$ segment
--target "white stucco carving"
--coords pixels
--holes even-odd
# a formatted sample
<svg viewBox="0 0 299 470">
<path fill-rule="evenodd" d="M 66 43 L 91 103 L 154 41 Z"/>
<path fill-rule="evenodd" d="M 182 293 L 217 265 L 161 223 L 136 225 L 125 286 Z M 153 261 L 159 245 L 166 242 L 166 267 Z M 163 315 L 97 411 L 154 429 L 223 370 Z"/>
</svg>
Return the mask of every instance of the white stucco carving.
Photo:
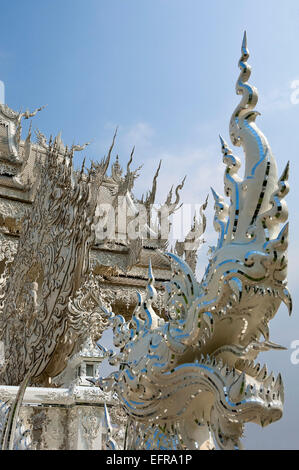
<svg viewBox="0 0 299 470">
<path fill-rule="evenodd" d="M 127 321 L 119 315 L 105 311 L 114 330 L 114 344 L 121 349 L 118 355 L 108 354 L 112 363 L 122 365 L 118 371 L 97 382 L 102 389 L 116 392 L 128 416 L 129 430 L 127 449 L 197 449 L 214 447 L 213 438 L 221 449 L 242 448 L 241 439 L 245 423 L 251 421 L 264 426 L 281 418 L 284 398 L 281 374 L 276 377 L 255 361 L 259 352 L 282 347 L 270 341 L 268 325 L 283 301 L 291 313 L 291 299 L 286 285 L 288 232 L 287 217 L 287 208 L 284 198 L 288 192 L 288 164 L 279 179 L 277 175 L 276 163 L 267 139 L 254 122 L 258 114 L 254 109 L 257 102 L 257 90 L 248 83 L 250 68 L 247 62 L 249 56 L 245 34 L 243 40 L 239 65 L 241 70 L 236 89 L 242 98 L 231 119 L 230 132 L 232 143 L 243 148 L 246 162 L 244 178 L 238 175 L 240 160 L 234 155 L 222 137 L 220 141 L 225 167 L 224 183 L 225 193 L 230 199 L 229 204 L 214 191 L 215 207 L 214 225 L 219 234 L 217 246 L 212 249 L 211 258 L 202 281 L 198 283 L 190 267 L 180 258 L 171 252 L 167 255 L 172 263 L 172 278 L 168 286 L 169 297 L 166 303 L 167 320 L 159 316 L 153 306 L 156 295 L 152 266 L 149 267 L 149 281 L 145 297 L 139 294 L 139 300 L 131 319 Z"/>
<path fill-rule="evenodd" d="M 138 200 L 132 192 L 140 168 L 132 170 L 134 148 L 124 172 L 117 156 L 108 177 L 107 172 L 116 137 L 116 132 L 106 158 L 86 171 L 84 163 L 81 170 L 75 171 L 72 164 L 74 152 L 84 149 L 87 144 L 67 147 L 59 134 L 52 142 L 37 130 L 37 144 L 31 144 L 31 126 L 25 143 L 21 139 L 21 121 L 37 114 L 41 107 L 32 112 L 16 113 L 5 105 L 0 105 L 0 257 L 2 272 L 0 280 L 0 340 L 4 350 L 0 362 L 0 442 L 3 449 L 25 448 L 40 449 L 214 449 L 234 449 L 242 447 L 241 439 L 246 422 L 268 425 L 282 416 L 284 394 L 281 374 L 276 377 L 255 361 L 260 352 L 283 347 L 270 341 L 268 325 L 283 301 L 292 310 L 286 279 L 287 271 L 288 215 L 285 197 L 288 192 L 288 163 L 279 179 L 274 157 L 266 137 L 256 125 L 257 90 L 248 83 L 250 75 L 246 34 L 241 47 L 240 74 L 235 88 L 241 99 L 230 120 L 230 137 L 233 145 L 243 148 L 245 156 L 244 177 L 239 176 L 241 162 L 221 136 L 220 141 L 224 165 L 224 198 L 212 190 L 215 207 L 214 226 L 218 234 L 217 246 L 211 248 L 209 262 L 202 280 L 198 283 L 195 274 L 198 249 L 204 240 L 206 199 L 184 242 L 176 242 L 174 252 L 166 252 L 171 224 L 170 217 L 180 206 L 180 192 L 184 187 L 185 179 L 168 193 L 165 203 L 153 209 L 161 161 L 154 176 L 151 189 Z M 116 352 L 95 346 L 104 330 L 112 327 Z M 97 378 L 104 358 L 119 369 L 105 378 Z M 108 233 L 104 222 L 107 212 L 100 206 L 110 203 L 114 233 Z M 129 229 L 139 219 L 138 237 L 129 237 Z M 166 212 L 166 231 L 162 229 Z M 120 218 L 126 214 L 125 224 Z"/>
</svg>

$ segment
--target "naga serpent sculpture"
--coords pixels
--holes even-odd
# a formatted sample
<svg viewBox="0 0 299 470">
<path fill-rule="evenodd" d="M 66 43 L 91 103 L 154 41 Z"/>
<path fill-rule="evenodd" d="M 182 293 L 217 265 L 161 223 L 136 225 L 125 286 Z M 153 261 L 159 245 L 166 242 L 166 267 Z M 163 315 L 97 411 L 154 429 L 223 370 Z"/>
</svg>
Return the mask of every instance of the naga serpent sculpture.
<svg viewBox="0 0 299 470">
<path fill-rule="evenodd" d="M 288 224 L 281 226 L 288 218 L 287 207 L 284 198 L 288 192 L 288 164 L 279 179 L 275 160 L 267 140 L 255 123 L 258 112 L 254 110 L 258 97 L 257 90 L 247 82 L 252 71 L 247 63 L 249 55 L 245 32 L 239 64 L 241 71 L 235 90 L 242 98 L 230 120 L 230 136 L 233 144 L 243 148 L 246 162 L 244 179 L 238 176 L 240 161 L 232 152 L 224 140 L 220 137 L 224 163 L 226 167 L 224 179 L 225 194 L 231 199 L 228 206 L 222 197 L 212 190 L 215 201 L 214 227 L 219 233 L 217 245 L 214 249 L 202 281 L 198 283 L 193 272 L 185 262 L 173 253 L 166 254 L 171 261 L 173 277 L 167 286 L 168 297 L 165 308 L 168 319 L 161 318 L 151 307 L 156 295 L 151 265 L 146 296 L 141 296 L 130 321 L 110 311 L 105 311 L 113 328 L 114 344 L 121 349 L 119 353 L 108 352 L 111 364 L 120 364 L 119 370 L 94 382 L 102 388 L 115 391 L 128 417 L 127 437 L 125 445 L 126 449 L 212 449 L 217 444 L 222 449 L 242 448 L 241 439 L 245 422 L 253 422 L 264 426 L 281 418 L 284 398 L 282 378 L 268 375 L 266 367 L 254 362 L 260 351 L 284 348 L 269 341 L 268 323 L 273 318 L 282 302 L 286 304 L 291 314 L 291 298 L 286 286 L 287 264 Z M 109 433 L 109 446 L 114 446 L 113 436 Z"/>
</svg>

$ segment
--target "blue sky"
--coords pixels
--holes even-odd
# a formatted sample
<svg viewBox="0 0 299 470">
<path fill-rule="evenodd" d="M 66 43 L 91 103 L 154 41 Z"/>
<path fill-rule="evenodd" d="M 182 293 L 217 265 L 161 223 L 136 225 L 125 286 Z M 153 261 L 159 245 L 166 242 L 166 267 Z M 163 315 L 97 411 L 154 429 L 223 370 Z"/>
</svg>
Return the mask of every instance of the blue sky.
<svg viewBox="0 0 299 470">
<path fill-rule="evenodd" d="M 292 83 L 299 78 L 299 5 L 298 0 L 279 2 L 271 0 L 253 1 L 147 0 L 16 0 L 3 4 L 2 13 L 0 55 L 0 79 L 5 82 L 6 103 L 14 109 L 31 109 L 44 104 L 49 105 L 33 120 L 33 125 L 48 135 L 62 131 L 64 141 L 69 144 L 93 141 L 86 153 L 89 158 L 101 159 L 110 144 L 115 127 L 120 126 L 116 148 L 122 163 L 126 162 L 132 146 L 136 145 L 136 166 L 144 162 L 142 174 L 137 183 L 136 191 L 143 192 L 148 188 L 159 159 L 163 158 L 158 195 L 164 197 L 171 184 L 188 175 L 182 199 L 187 203 L 203 201 L 211 183 L 219 192 L 223 191 L 223 168 L 218 136 L 219 132 L 228 140 L 229 119 L 238 101 L 235 90 L 243 31 L 247 30 L 252 70 L 251 82 L 259 89 L 258 110 L 262 113 L 257 122 L 268 138 L 278 162 L 280 172 L 289 159 L 291 164 L 290 191 L 288 198 L 291 227 L 289 258 L 289 284 L 294 298 L 294 314 L 290 320 L 283 307 L 271 325 L 272 340 L 289 346 L 293 340 L 299 339 L 297 307 L 298 293 L 296 278 L 299 259 L 298 214 L 299 186 L 295 178 L 299 173 L 298 159 L 299 137 L 299 104 L 291 104 Z M 247 428 L 245 442 L 246 448 L 298 448 L 297 425 L 299 414 L 297 400 L 299 389 L 299 367 L 290 363 L 291 350 L 281 353 L 270 353 L 264 358 L 275 372 L 282 371 L 286 389 L 285 415 L 283 419 L 263 430 L 251 425 Z M 206 235 L 212 237 L 212 211 Z M 200 255 L 200 263 L 206 264 L 205 247 Z M 82 155 L 77 157 L 79 165 Z"/>
</svg>

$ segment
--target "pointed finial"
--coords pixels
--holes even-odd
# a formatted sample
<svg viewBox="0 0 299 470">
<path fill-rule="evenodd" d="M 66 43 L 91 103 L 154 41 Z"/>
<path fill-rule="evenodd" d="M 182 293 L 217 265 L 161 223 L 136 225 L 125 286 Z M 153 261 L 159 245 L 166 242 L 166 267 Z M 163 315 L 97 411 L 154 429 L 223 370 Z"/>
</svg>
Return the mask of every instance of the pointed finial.
<svg viewBox="0 0 299 470">
<path fill-rule="evenodd" d="M 248 60 L 249 56 L 249 51 L 247 45 L 247 35 L 245 30 L 244 33 L 242 41 L 241 51 L 241 55 L 240 64 L 241 62 L 245 62 Z"/>
<path fill-rule="evenodd" d="M 109 149 L 107 158 L 107 160 L 105 156 L 104 158 L 104 162 L 103 171 L 105 175 L 108 168 L 110 162 L 111 156 L 112 151 L 114 147 L 117 134 L 118 130 L 118 126 L 117 126 L 114 134 L 113 137 L 111 145 Z"/>
<path fill-rule="evenodd" d="M 281 176 L 279 181 L 287 181 L 289 177 L 289 164 L 290 162 L 288 161 L 286 166 Z"/>
<path fill-rule="evenodd" d="M 211 187 L 211 189 L 210 187 L 213 196 L 216 203 L 219 201 L 219 196 L 217 192 Z"/>
<path fill-rule="evenodd" d="M 158 167 L 154 176 L 153 182 L 155 182 L 157 180 L 161 167 L 162 160 L 160 160 Z"/>
<path fill-rule="evenodd" d="M 246 61 L 249 57 L 249 51 L 247 45 L 247 35 L 245 30 L 244 32 L 242 43 L 241 50 L 242 57 L 241 60 Z"/>
<path fill-rule="evenodd" d="M 84 172 L 86 158 L 85 156 L 82 163 L 81 172 L 81 176 Z"/>
<path fill-rule="evenodd" d="M 242 50 L 247 50 L 247 34 L 245 29 L 243 36 L 242 45 Z"/>
<path fill-rule="evenodd" d="M 247 61 L 249 57 L 249 51 L 247 45 L 247 35 L 245 31 L 243 36 L 241 50 L 241 55 L 238 64 L 241 71 L 237 80 L 236 87 L 236 95 L 242 95 L 242 99 L 241 101 L 234 111 L 230 123 L 230 135 L 233 145 L 240 146 L 243 144 L 240 135 L 241 130 L 240 125 L 242 118 L 247 117 L 252 123 L 259 113 L 257 113 L 254 109 L 258 101 L 258 93 L 256 88 L 248 83 L 248 81 L 251 75 L 251 68 Z"/>
<path fill-rule="evenodd" d="M 152 269 L 152 266 L 151 257 L 149 261 L 148 274 L 148 280 L 150 281 L 154 281 L 154 277 Z"/>
<path fill-rule="evenodd" d="M 226 146 L 226 143 L 220 134 L 219 135 L 220 142 L 222 147 Z"/>
<path fill-rule="evenodd" d="M 156 300 L 157 294 L 155 287 L 155 280 L 152 268 L 152 263 L 150 258 L 149 262 L 148 273 L 148 282 L 146 287 L 147 293 L 146 298 L 146 302 L 151 303 L 151 302 Z"/>
<path fill-rule="evenodd" d="M 26 140 L 26 143 L 30 143 L 32 134 L 32 119 L 30 122 L 28 133 Z"/>
<path fill-rule="evenodd" d="M 240 162 L 239 159 L 235 157 L 232 153 L 232 151 L 225 140 L 223 139 L 221 135 L 219 135 L 221 145 L 221 149 L 223 156 L 223 162 L 226 164 L 234 164 L 232 165 L 236 167 L 237 170 L 240 166 Z"/>
<path fill-rule="evenodd" d="M 130 166 L 133 160 L 133 156 L 135 151 L 135 146 L 133 146 L 130 156 L 127 166 L 127 172 L 128 174 L 130 170 Z"/>
<path fill-rule="evenodd" d="M 231 151 L 227 143 L 220 134 L 219 136 L 221 145 L 221 148 L 223 155 L 228 155 L 226 154 L 231 153 Z"/>
<path fill-rule="evenodd" d="M 119 158 L 118 154 L 117 154 L 114 162 L 111 169 L 112 176 L 113 180 L 114 178 L 117 182 L 120 177 L 122 173 L 122 169 L 119 163 Z"/>
</svg>

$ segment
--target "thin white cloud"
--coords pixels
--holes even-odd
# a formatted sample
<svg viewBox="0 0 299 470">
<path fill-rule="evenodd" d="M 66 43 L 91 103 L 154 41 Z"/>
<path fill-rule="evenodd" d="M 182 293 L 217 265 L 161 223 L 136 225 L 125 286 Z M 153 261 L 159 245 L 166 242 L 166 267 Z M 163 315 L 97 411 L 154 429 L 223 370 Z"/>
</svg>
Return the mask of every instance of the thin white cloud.
<svg viewBox="0 0 299 470">
<path fill-rule="evenodd" d="M 124 146 L 130 148 L 134 146 L 140 149 L 144 149 L 152 146 L 152 139 L 155 133 L 154 129 L 146 122 L 138 122 L 129 128 L 123 130 L 125 131 L 121 137 L 122 143 L 123 141 Z"/>
<path fill-rule="evenodd" d="M 265 92 L 260 94 L 261 96 L 258 107 L 262 114 L 271 113 L 271 114 L 275 111 L 280 111 L 288 109 L 294 106 L 292 102 L 292 96 L 295 91 L 291 87 L 291 82 L 286 84 L 285 84 L 278 88 L 274 88 L 270 90 L 265 90 Z"/>
</svg>

